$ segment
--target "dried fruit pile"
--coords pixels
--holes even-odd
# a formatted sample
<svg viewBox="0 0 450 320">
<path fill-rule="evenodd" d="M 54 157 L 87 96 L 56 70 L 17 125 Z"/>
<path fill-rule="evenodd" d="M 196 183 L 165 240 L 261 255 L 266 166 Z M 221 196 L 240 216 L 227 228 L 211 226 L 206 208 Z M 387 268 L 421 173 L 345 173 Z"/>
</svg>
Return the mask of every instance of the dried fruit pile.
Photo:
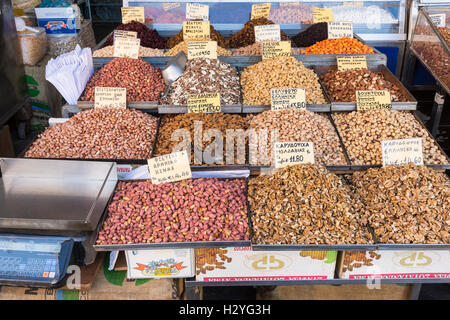
<svg viewBox="0 0 450 320">
<path fill-rule="evenodd" d="M 262 175 L 249 180 L 249 203 L 252 214 L 253 236 L 252 242 L 260 244 L 353 244 L 372 243 L 372 238 L 365 226 L 367 222 L 363 217 L 362 205 L 351 189 L 341 178 L 319 166 L 310 164 L 303 165 L 289 166 L 279 170 L 274 175 Z"/>
<path fill-rule="evenodd" d="M 437 172 L 430 168 L 410 164 L 402 166 L 387 166 L 354 173 L 352 178 L 352 182 L 358 195 L 364 203 L 368 221 L 378 239 L 382 243 L 441 243 L 450 244 L 450 179 L 443 173 Z"/>
<path fill-rule="evenodd" d="M 378 165 L 382 164 L 382 154 L 381 141 L 386 140 L 413 138 L 422 138 L 422 144 L 424 160 L 424 164 L 443 164 L 447 163 L 446 157 L 439 148 L 436 142 L 432 139 L 427 131 L 411 113 L 407 112 L 388 109 L 378 109 L 374 110 L 358 111 L 344 113 L 333 113 L 333 117 L 352 164 L 361 164 Z"/>
<path fill-rule="evenodd" d="M 304 88 L 306 91 L 306 100 L 308 104 L 325 104 L 326 100 L 319 82 L 319 79 L 314 70 L 306 68 L 302 63 L 293 57 L 285 57 L 279 56 L 271 59 L 265 59 L 258 63 L 250 66 L 244 69 L 241 74 L 241 84 L 243 92 L 243 103 L 251 105 L 270 105 L 271 101 L 270 93 L 272 88 Z"/>
<path fill-rule="evenodd" d="M 157 101 L 165 88 L 165 84 L 162 75 L 161 70 L 140 59 L 124 58 L 115 58 L 100 69 L 96 70 L 88 82 L 80 99 L 82 101 L 95 101 L 95 87 L 117 87 L 126 88 L 127 98 L 127 102 L 134 101 Z"/>
<path fill-rule="evenodd" d="M 391 101 L 399 101 L 406 102 L 407 98 L 398 86 L 387 80 L 386 80 L 381 72 L 376 72 L 366 69 L 339 71 L 335 68 L 331 68 L 327 73 L 320 77 L 324 86 L 328 93 L 332 101 L 341 102 L 356 102 L 356 90 L 389 90 L 391 97 Z"/>
<path fill-rule="evenodd" d="M 261 133 L 261 130 L 266 130 L 268 137 L 272 130 L 278 130 L 278 138 L 276 141 L 285 142 L 296 141 L 313 142 L 314 146 L 315 162 L 319 164 L 328 165 L 343 165 L 347 164 L 339 139 L 335 130 L 327 115 L 312 112 L 305 109 L 286 109 L 277 111 L 269 110 L 254 116 L 250 121 L 250 127 Z M 267 152 L 263 152 L 260 147 L 256 153 L 257 145 L 249 144 L 250 156 L 250 164 L 257 164 L 269 165 L 273 163 L 272 150 L 272 145 L 275 141 L 271 136 L 267 141 Z M 252 155 L 259 155 L 257 159 Z M 257 140 L 261 143 L 261 137 Z"/>
<path fill-rule="evenodd" d="M 173 82 L 168 95 L 168 99 L 161 103 L 180 105 L 187 104 L 188 94 L 212 93 L 220 93 L 221 103 L 223 105 L 240 104 L 240 91 L 239 76 L 235 68 L 228 64 L 220 61 L 219 59 L 197 58 L 188 61 L 185 70 L 180 78 Z"/>
<path fill-rule="evenodd" d="M 151 157 L 154 143 L 156 138 L 157 118 L 141 111 L 130 109 L 106 108 L 97 108 L 78 113 L 64 123 L 53 125 L 40 134 L 37 139 L 26 153 L 24 157 L 43 158 L 118 159 L 147 159 Z"/>
<path fill-rule="evenodd" d="M 311 46 L 306 48 L 304 51 L 305 54 L 367 54 L 374 53 L 372 48 L 364 44 L 355 38 L 344 37 L 337 39 L 328 39 L 318 42 Z"/>
<path fill-rule="evenodd" d="M 234 163 L 245 164 L 245 139 L 243 140 L 241 152 L 231 154 L 230 158 L 226 158 L 227 138 L 227 133 L 234 129 L 239 130 L 239 129 L 246 130 L 248 126 L 246 118 L 236 114 L 214 113 L 185 113 L 187 114 L 170 115 L 164 116 L 161 121 L 155 153 L 158 156 L 174 152 L 176 146 L 180 144 L 181 136 L 176 136 L 175 132 L 180 132 L 185 129 L 188 134 L 186 142 L 190 144 L 190 152 L 188 152 L 191 160 L 191 164 L 224 164 L 226 160 L 228 165 L 230 160 L 234 158 Z M 198 145 L 202 147 L 201 151 L 204 151 L 211 144 L 215 141 L 215 137 L 210 136 L 209 129 L 219 130 L 223 138 L 223 151 L 222 155 L 214 155 L 214 150 L 211 150 L 212 159 L 207 159 L 205 154 L 202 155 L 202 159 L 196 159 L 194 156 L 194 147 Z M 234 150 L 240 147 L 233 142 Z M 243 160 L 238 162 L 240 155 Z M 198 137 L 201 141 L 194 141 Z M 183 150 L 189 148 L 189 146 L 185 146 Z"/>
<path fill-rule="evenodd" d="M 218 241 L 249 240 L 249 233 L 244 179 L 232 179 L 200 178 L 198 179 L 188 179 L 172 183 L 152 184 L 151 181 L 119 182 L 112 200 L 107 210 L 107 217 L 100 232 L 96 244 L 112 244 L 150 243 L 171 242 Z"/>
</svg>

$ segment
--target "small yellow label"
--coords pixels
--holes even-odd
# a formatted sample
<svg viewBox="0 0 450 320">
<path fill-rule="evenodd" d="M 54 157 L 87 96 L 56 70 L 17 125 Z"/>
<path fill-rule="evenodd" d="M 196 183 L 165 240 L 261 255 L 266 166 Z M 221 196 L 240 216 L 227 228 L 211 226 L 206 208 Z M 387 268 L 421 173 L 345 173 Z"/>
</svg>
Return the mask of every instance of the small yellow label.
<svg viewBox="0 0 450 320">
<path fill-rule="evenodd" d="M 271 110 L 280 110 L 292 108 L 306 108 L 306 94 L 305 89 L 299 88 L 278 88 L 276 89 L 271 89 Z"/>
<path fill-rule="evenodd" d="M 268 18 L 270 13 L 271 3 L 263 3 L 261 4 L 253 4 L 252 7 L 251 16 L 251 20 L 261 18 Z"/>
<path fill-rule="evenodd" d="M 121 8 L 122 16 L 122 24 L 124 24 L 128 23 L 132 21 L 137 21 L 141 23 L 145 23 L 145 20 L 144 7 L 123 7 Z"/>
<path fill-rule="evenodd" d="M 209 7 L 210 6 L 197 3 L 187 3 L 186 6 L 186 19 L 200 19 L 204 21 L 208 21 L 209 19 Z"/>
<path fill-rule="evenodd" d="M 139 57 L 140 39 L 138 38 L 122 38 L 120 37 L 114 40 L 114 49 L 113 56 L 116 57 L 127 57 L 136 59 Z"/>
<path fill-rule="evenodd" d="M 169 11 L 176 8 L 180 7 L 180 3 L 174 2 L 176 3 L 163 3 L 162 6 L 163 10 L 168 11 Z"/>
<path fill-rule="evenodd" d="M 137 32 L 131 31 L 119 30 L 115 30 L 114 33 L 114 40 L 118 38 L 137 38 Z"/>
<path fill-rule="evenodd" d="M 262 42 L 262 59 L 266 59 L 275 57 L 280 56 L 290 56 L 291 52 L 291 45 L 290 41 L 266 41 Z"/>
<path fill-rule="evenodd" d="M 94 108 L 110 107 L 117 108 L 126 108 L 126 88 L 112 87 L 95 87 L 94 104 Z"/>
<path fill-rule="evenodd" d="M 184 21 L 183 24 L 183 40 L 209 40 L 210 38 L 210 25 L 209 21 Z"/>
<path fill-rule="evenodd" d="M 280 2 L 279 5 L 281 7 L 287 7 L 300 6 L 300 2 Z"/>
<path fill-rule="evenodd" d="M 204 93 L 202 94 L 192 94 L 188 95 L 188 113 L 212 113 L 221 112 L 220 93 Z"/>
<path fill-rule="evenodd" d="M 416 165 L 424 165 L 423 159 L 422 138 L 411 138 L 409 139 L 385 140 L 382 141 L 382 154 L 383 166 L 390 165 L 400 165 L 404 164 L 413 163 Z"/>
<path fill-rule="evenodd" d="M 360 7 L 364 6 L 364 2 L 362 1 L 357 1 L 353 2 L 343 2 L 342 6 L 360 6 Z"/>
<path fill-rule="evenodd" d="M 313 8 L 313 23 L 324 22 L 332 21 L 334 20 L 333 15 L 333 11 L 332 9 L 322 8 Z"/>
<path fill-rule="evenodd" d="M 217 59 L 217 42 L 215 41 L 189 41 L 188 44 L 188 59 L 201 58 Z"/>
<path fill-rule="evenodd" d="M 312 142 L 275 142 L 274 147 L 274 156 L 275 168 L 282 168 L 291 165 L 301 164 L 308 163 L 315 163 L 314 154 L 314 148 Z"/>
<path fill-rule="evenodd" d="M 182 180 L 192 178 L 192 175 L 189 162 L 189 159 L 186 151 L 184 150 L 161 156 L 150 159 L 147 160 L 152 182 L 153 184 L 157 184 L 169 182 L 173 182 Z"/>
<path fill-rule="evenodd" d="M 331 39 L 336 39 L 340 38 L 345 37 L 353 38 L 353 23 L 351 22 L 345 22 L 341 21 L 337 22 L 333 21 L 328 21 L 328 38 Z"/>
<path fill-rule="evenodd" d="M 340 71 L 352 70 L 357 69 L 367 69 L 367 61 L 365 56 L 339 56 L 335 59 L 337 59 L 337 64 L 339 72 Z"/>
<path fill-rule="evenodd" d="M 376 109 L 392 109 L 390 93 L 388 90 L 380 90 L 366 91 L 356 90 L 356 95 L 357 111 Z"/>
<path fill-rule="evenodd" d="M 254 27 L 255 39 L 256 42 L 269 41 L 281 41 L 280 25 L 278 24 L 274 24 L 270 25 L 266 25 L 256 26 Z"/>
</svg>

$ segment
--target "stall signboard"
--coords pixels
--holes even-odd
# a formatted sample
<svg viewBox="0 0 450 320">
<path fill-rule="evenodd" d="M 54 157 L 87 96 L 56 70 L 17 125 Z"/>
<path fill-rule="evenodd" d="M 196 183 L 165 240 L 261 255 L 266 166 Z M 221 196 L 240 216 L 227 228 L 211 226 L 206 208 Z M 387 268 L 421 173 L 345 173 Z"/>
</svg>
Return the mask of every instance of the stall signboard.
<svg viewBox="0 0 450 320">
<path fill-rule="evenodd" d="M 271 110 L 275 110 L 275 111 L 284 109 L 293 108 L 300 108 L 298 109 L 306 108 L 306 93 L 305 89 L 301 88 L 275 88 L 271 90 Z"/>
<path fill-rule="evenodd" d="M 94 98 L 94 108 L 101 108 L 105 107 L 118 108 L 126 108 L 126 88 L 112 87 L 95 87 Z"/>
<path fill-rule="evenodd" d="M 172 3 L 163 3 L 162 5 L 162 9 L 165 11 L 169 11 L 174 9 L 180 7 L 180 3 L 176 2 Z"/>
<path fill-rule="evenodd" d="M 209 19 L 209 6 L 207 5 L 202 4 L 198 3 L 187 3 L 186 6 L 186 19 L 199 19 L 204 21 L 208 21 Z"/>
<path fill-rule="evenodd" d="M 446 25 L 446 14 L 444 13 L 442 14 L 437 14 L 429 15 L 430 18 L 434 24 L 438 27 L 445 27 Z"/>
<path fill-rule="evenodd" d="M 336 39 L 340 38 L 345 37 L 353 38 L 353 24 L 352 22 L 340 21 L 328 21 L 327 24 L 328 35 L 328 39 Z"/>
<path fill-rule="evenodd" d="M 290 56 L 291 54 L 291 42 L 289 41 L 266 41 L 262 42 L 262 59 L 266 59 L 273 58 L 279 56 Z"/>
<path fill-rule="evenodd" d="M 217 59 L 217 41 L 189 41 L 188 44 L 188 59 L 200 58 Z"/>
<path fill-rule="evenodd" d="M 220 93 L 203 93 L 201 94 L 192 94 L 188 95 L 188 113 L 212 113 L 221 112 Z"/>
<path fill-rule="evenodd" d="M 123 7 L 121 8 L 122 18 L 122 24 L 131 23 L 129 22 L 136 21 L 141 23 L 145 23 L 145 20 L 144 7 Z"/>
<path fill-rule="evenodd" d="M 113 37 L 114 37 L 114 41 L 119 38 L 137 38 L 137 32 L 132 31 L 120 30 L 114 30 Z"/>
<path fill-rule="evenodd" d="M 392 107 L 390 93 L 388 90 L 356 90 L 356 100 L 357 110 L 359 111 L 377 109 L 391 109 Z"/>
<path fill-rule="evenodd" d="M 115 57 L 130 57 L 128 58 L 138 59 L 139 55 L 140 43 L 140 39 L 138 38 L 126 37 L 119 37 L 114 40 L 113 55 Z"/>
<path fill-rule="evenodd" d="M 313 8 L 313 23 L 326 22 L 333 21 L 334 19 L 333 15 L 333 11 L 332 9 L 322 8 Z"/>
<path fill-rule="evenodd" d="M 266 25 L 256 26 L 254 27 L 255 39 L 256 42 L 269 41 L 281 41 L 280 25 L 278 24 L 274 24 L 270 25 Z"/>
<path fill-rule="evenodd" d="M 338 70 L 341 71 L 351 70 L 358 69 L 367 69 L 367 60 L 365 56 L 338 56 L 337 58 L 336 56 Z"/>
<path fill-rule="evenodd" d="M 268 18 L 270 13 L 271 3 L 264 3 L 260 4 L 253 4 L 252 7 L 251 16 L 251 20 L 257 19 L 260 18 Z"/>
<path fill-rule="evenodd" d="M 209 21 L 184 21 L 183 24 L 183 40 L 198 39 L 210 40 L 210 25 Z"/>
</svg>

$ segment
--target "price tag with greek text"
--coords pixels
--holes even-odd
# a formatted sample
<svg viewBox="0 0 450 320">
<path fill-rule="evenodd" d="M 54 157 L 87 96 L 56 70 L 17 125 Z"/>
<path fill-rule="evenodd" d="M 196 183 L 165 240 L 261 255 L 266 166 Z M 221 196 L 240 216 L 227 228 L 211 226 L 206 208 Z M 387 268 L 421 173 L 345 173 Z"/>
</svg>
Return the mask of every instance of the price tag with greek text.
<svg viewBox="0 0 450 320">
<path fill-rule="evenodd" d="M 204 21 L 208 21 L 209 19 L 209 7 L 210 6 L 197 3 L 187 3 L 186 6 L 186 19 L 200 19 Z"/>
<path fill-rule="evenodd" d="M 382 147 L 382 154 L 383 166 L 390 165 L 400 165 L 404 164 L 413 163 L 416 165 L 424 165 L 423 159 L 422 138 L 412 138 L 408 139 L 386 140 L 381 141 Z"/>
<path fill-rule="evenodd" d="M 221 112 L 220 93 L 204 93 L 202 94 L 192 94 L 188 95 L 188 113 L 210 113 Z"/>
<path fill-rule="evenodd" d="M 343 4 L 341 5 L 346 6 L 351 6 L 349 7 L 356 6 L 360 6 L 360 7 L 364 6 L 364 2 L 360 1 L 356 1 L 354 2 L 343 2 Z"/>
<path fill-rule="evenodd" d="M 335 59 L 337 59 L 337 64 L 339 72 L 340 71 L 352 70 L 357 69 L 367 69 L 367 61 L 365 56 L 339 56 Z"/>
<path fill-rule="evenodd" d="M 299 88 L 277 88 L 275 89 L 271 89 L 271 110 L 280 110 L 292 108 L 306 108 L 306 96 L 305 89 Z"/>
<path fill-rule="evenodd" d="M 117 108 L 126 108 L 126 88 L 112 87 L 95 87 L 94 98 L 94 108 L 110 107 Z"/>
<path fill-rule="evenodd" d="M 271 5 L 271 3 L 264 3 L 260 4 L 253 4 L 252 7 L 251 16 L 251 20 L 261 18 L 268 18 L 269 16 Z"/>
<path fill-rule="evenodd" d="M 140 39 L 138 38 L 117 38 L 114 42 L 114 49 L 113 56 L 116 57 L 127 57 L 137 59 L 139 56 L 140 43 Z"/>
<path fill-rule="evenodd" d="M 276 24 L 272 24 L 274 25 L 266 25 L 256 26 L 254 27 L 255 39 L 256 42 L 269 41 L 281 41 L 280 25 Z"/>
<path fill-rule="evenodd" d="M 130 23 L 132 21 L 137 21 L 141 23 L 145 23 L 145 20 L 144 7 L 123 7 L 121 8 L 122 16 L 122 24 Z"/>
<path fill-rule="evenodd" d="M 312 142 L 275 142 L 274 147 L 275 168 L 282 168 L 291 165 L 301 164 L 308 163 L 315 163 L 314 154 L 314 148 Z"/>
<path fill-rule="evenodd" d="M 281 7 L 289 7 L 300 6 L 300 2 L 280 2 L 279 5 Z"/>
<path fill-rule="evenodd" d="M 174 2 L 176 3 L 164 3 L 163 2 L 162 7 L 164 11 L 169 11 L 176 8 L 180 7 L 180 3 Z"/>
<path fill-rule="evenodd" d="M 217 42 L 215 41 L 189 41 L 188 44 L 188 59 L 201 58 L 217 59 Z"/>
<path fill-rule="evenodd" d="M 347 22 L 341 21 L 337 22 L 333 21 L 329 21 L 328 24 L 328 38 L 331 39 L 336 39 L 340 38 L 345 37 L 353 38 L 353 23 L 351 22 Z"/>
<path fill-rule="evenodd" d="M 114 33 L 114 40 L 118 39 L 119 38 L 137 38 L 137 32 L 131 31 L 119 30 L 115 30 Z"/>
<path fill-rule="evenodd" d="M 210 40 L 210 25 L 209 21 L 184 21 L 183 24 L 183 40 L 198 39 Z"/>
<path fill-rule="evenodd" d="M 334 20 L 333 15 L 333 11 L 332 9 L 322 8 L 313 8 L 313 23 L 324 22 L 332 21 Z"/>
<path fill-rule="evenodd" d="M 376 90 L 368 91 L 356 90 L 356 102 L 358 111 L 376 109 L 392 109 L 390 93 L 388 90 Z"/>
<path fill-rule="evenodd" d="M 429 16 L 434 24 L 439 27 L 445 27 L 446 25 L 446 14 L 436 14 L 432 15 L 429 15 Z"/>
<path fill-rule="evenodd" d="M 189 159 L 186 151 L 184 150 L 161 156 L 150 159 L 148 159 L 148 166 L 151 178 L 153 184 L 158 184 L 168 182 L 173 182 L 182 180 L 192 178 L 192 175 L 190 167 Z"/>
<path fill-rule="evenodd" d="M 280 56 L 290 56 L 291 54 L 291 42 L 289 41 L 266 41 L 262 42 L 262 59 L 266 59 L 275 57 Z"/>
</svg>

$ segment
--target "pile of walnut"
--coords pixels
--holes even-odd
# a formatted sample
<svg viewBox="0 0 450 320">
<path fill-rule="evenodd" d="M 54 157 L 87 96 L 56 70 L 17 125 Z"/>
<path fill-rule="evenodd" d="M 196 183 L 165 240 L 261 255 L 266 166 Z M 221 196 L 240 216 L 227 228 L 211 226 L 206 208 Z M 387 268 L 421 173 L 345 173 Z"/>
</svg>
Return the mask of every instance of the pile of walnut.
<svg viewBox="0 0 450 320">
<path fill-rule="evenodd" d="M 366 226 L 367 222 L 362 216 L 362 205 L 349 186 L 338 176 L 329 172 L 323 167 L 310 164 L 302 164 L 281 169 L 272 175 L 261 175 L 249 181 L 248 192 L 249 202 L 252 213 L 253 235 L 253 242 L 259 244 L 361 244 L 372 243 L 372 238 Z"/>
<path fill-rule="evenodd" d="M 388 166 L 354 173 L 352 179 L 356 192 L 364 203 L 366 215 L 368 221 L 380 243 L 450 243 L 450 179 L 443 173 L 437 172 L 430 168 L 411 164 L 402 166 Z"/>
<path fill-rule="evenodd" d="M 384 109 L 377 109 L 373 110 L 359 111 L 344 113 L 334 113 L 333 117 L 352 164 L 357 164 L 378 165 L 382 164 L 382 152 L 381 141 L 386 140 L 414 138 L 422 138 L 423 155 L 425 164 L 443 164 L 447 163 L 447 159 L 436 143 L 431 137 L 427 131 L 414 116 L 414 115 L 408 112 Z"/>
</svg>

